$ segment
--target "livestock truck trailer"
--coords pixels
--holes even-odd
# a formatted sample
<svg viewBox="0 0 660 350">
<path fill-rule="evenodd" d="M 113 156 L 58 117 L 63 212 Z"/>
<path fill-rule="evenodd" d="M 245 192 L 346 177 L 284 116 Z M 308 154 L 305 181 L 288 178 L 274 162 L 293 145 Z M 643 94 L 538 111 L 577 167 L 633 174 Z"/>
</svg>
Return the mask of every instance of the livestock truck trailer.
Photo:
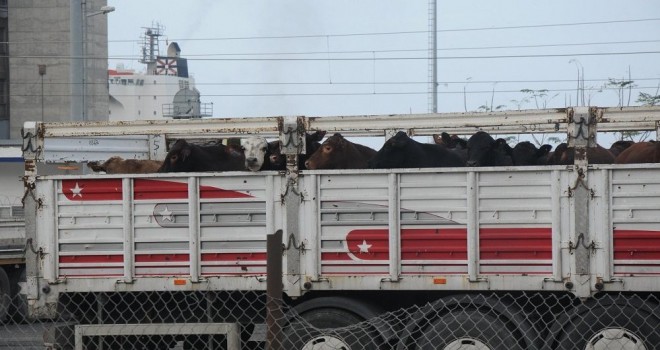
<svg viewBox="0 0 660 350">
<path fill-rule="evenodd" d="M 656 107 L 605 108 L 580 107 L 560 109 L 464 114 L 423 114 L 323 117 L 279 117 L 154 121 L 59 123 L 28 122 L 24 127 L 25 201 L 27 279 L 24 290 L 32 318 L 66 321 L 71 326 L 53 336 L 53 346 L 84 348 L 166 348 L 180 340 L 185 348 L 300 349 L 656 349 L 660 347 L 660 171 L 658 164 L 587 164 L 586 152 L 604 132 L 641 130 L 659 133 L 660 109 Z M 417 137 L 442 132 L 467 136 L 479 130 L 501 135 L 559 133 L 575 150 L 575 163 L 570 165 L 405 169 L 297 170 L 297 154 L 304 151 L 305 132 L 317 130 L 353 137 L 388 137 L 402 130 Z M 279 137 L 288 162 L 286 171 L 196 173 L 40 175 L 42 163 L 102 161 L 113 155 L 138 159 L 163 159 L 167 144 L 178 138 L 211 139 L 250 136 Z M 281 243 L 282 274 L 267 275 L 267 237 L 279 230 L 283 233 Z M 283 288 L 283 295 L 266 296 L 268 280 Z M 66 152 L 51 152 L 73 142 L 79 145 Z M 268 314 L 271 301 L 282 308 Z"/>
</svg>

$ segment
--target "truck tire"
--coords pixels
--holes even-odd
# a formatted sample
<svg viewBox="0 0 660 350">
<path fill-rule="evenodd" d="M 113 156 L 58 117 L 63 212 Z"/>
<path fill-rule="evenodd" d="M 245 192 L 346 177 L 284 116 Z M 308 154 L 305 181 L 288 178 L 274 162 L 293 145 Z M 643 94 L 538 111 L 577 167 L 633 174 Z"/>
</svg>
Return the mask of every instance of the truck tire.
<svg viewBox="0 0 660 350">
<path fill-rule="evenodd" d="M 11 289 L 8 276 L 4 268 L 0 267 L 0 322 L 4 323 L 8 317 L 9 309 L 11 305 Z"/>
<path fill-rule="evenodd" d="M 12 291 L 10 312 L 10 316 L 15 323 L 25 323 L 29 321 L 28 316 L 27 296 L 25 294 L 21 294 L 21 288 L 19 283 L 26 282 L 26 272 L 24 268 L 18 276 L 18 277 L 11 281 L 11 283 L 14 287 Z"/>
<path fill-rule="evenodd" d="M 635 296 L 611 296 L 607 295 L 599 299 L 592 299 L 574 309 L 571 313 L 563 316 L 557 321 L 549 335 L 546 349 L 574 349 L 578 350 L 607 348 L 610 343 L 616 348 L 653 350 L 660 342 L 660 330 L 657 325 L 660 324 L 660 305 L 653 302 L 647 302 Z"/>
<path fill-rule="evenodd" d="M 383 341 L 381 334 L 373 325 L 366 322 L 359 325 L 355 325 L 379 314 L 376 309 L 353 299 L 338 297 L 328 297 L 315 299 L 297 306 L 295 310 L 298 316 L 292 318 L 283 331 L 283 349 L 300 350 L 323 350 L 327 349 L 346 350 L 376 350 L 381 349 Z"/>
<path fill-rule="evenodd" d="M 486 297 L 482 295 L 465 295 L 442 298 L 431 304 L 421 308 L 412 316 L 408 326 L 403 334 L 407 335 L 398 346 L 399 350 L 453 349 L 488 350 L 512 350 L 535 349 L 534 339 L 536 332 L 521 310 L 514 306 L 503 303 L 501 299 Z"/>
</svg>

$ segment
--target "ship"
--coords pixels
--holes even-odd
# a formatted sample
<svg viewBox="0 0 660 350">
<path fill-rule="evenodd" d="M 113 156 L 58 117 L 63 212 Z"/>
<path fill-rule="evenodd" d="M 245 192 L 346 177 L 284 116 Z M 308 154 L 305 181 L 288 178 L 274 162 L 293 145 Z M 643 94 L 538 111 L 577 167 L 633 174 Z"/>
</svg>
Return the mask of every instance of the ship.
<svg viewBox="0 0 660 350">
<path fill-rule="evenodd" d="M 120 63 L 113 69 L 108 69 L 109 97 L 109 121 L 128 120 L 147 120 L 203 118 L 212 116 L 213 108 L 212 103 L 201 103 L 200 93 L 195 86 L 195 80 L 189 73 L 187 59 L 181 56 L 181 50 L 177 42 L 170 42 L 164 56 L 159 53 L 159 47 L 160 39 L 163 34 L 162 26 L 157 25 L 150 27 L 145 27 L 145 31 L 141 39 L 141 55 L 139 62 L 146 65 L 146 69 L 139 72 L 133 69 L 127 69 Z"/>
</svg>

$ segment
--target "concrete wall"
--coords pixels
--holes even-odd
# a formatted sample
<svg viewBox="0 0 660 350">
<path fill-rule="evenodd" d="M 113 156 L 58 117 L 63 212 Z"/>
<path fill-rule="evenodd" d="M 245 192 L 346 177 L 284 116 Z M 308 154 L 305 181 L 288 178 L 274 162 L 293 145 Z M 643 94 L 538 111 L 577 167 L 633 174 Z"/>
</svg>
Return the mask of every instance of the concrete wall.
<svg viewBox="0 0 660 350">
<path fill-rule="evenodd" d="M 25 121 L 68 121 L 83 120 L 80 111 L 71 112 L 71 99 L 72 83 L 82 85 L 82 81 L 71 82 L 71 71 L 72 65 L 83 63 L 80 57 L 71 57 L 71 15 L 70 6 L 79 6 L 85 4 L 87 13 L 93 13 L 107 4 L 107 0 L 8 0 L 8 26 L 10 65 L 10 138 L 15 139 L 20 138 L 20 131 Z M 87 120 L 108 120 L 107 61 L 107 15 L 87 16 L 87 52 L 85 85 L 87 89 L 86 99 L 88 107 Z M 39 75 L 39 65 L 46 65 L 45 75 Z"/>
</svg>

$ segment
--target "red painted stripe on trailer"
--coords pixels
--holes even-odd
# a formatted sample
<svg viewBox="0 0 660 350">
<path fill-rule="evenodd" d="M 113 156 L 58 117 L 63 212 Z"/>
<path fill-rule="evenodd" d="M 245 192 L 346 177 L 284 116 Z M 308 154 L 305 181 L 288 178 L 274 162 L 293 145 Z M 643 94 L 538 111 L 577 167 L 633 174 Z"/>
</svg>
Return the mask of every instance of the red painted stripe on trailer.
<svg viewBox="0 0 660 350">
<path fill-rule="evenodd" d="M 552 233 L 551 228 L 542 227 L 526 228 L 481 228 L 479 234 L 479 243 L 480 259 L 505 260 L 543 260 L 552 258 Z"/>
<path fill-rule="evenodd" d="M 660 260 L 660 231 L 642 230 L 625 230 L 615 229 L 613 232 L 613 245 L 615 265 L 617 260 Z"/>
<path fill-rule="evenodd" d="M 77 180 L 62 180 L 61 185 L 61 193 L 68 199 L 74 201 L 97 201 L 122 200 L 122 179 L 79 179 Z"/>
<path fill-rule="evenodd" d="M 59 263 L 123 263 L 124 260 L 123 255 L 81 255 L 63 256 L 62 254 L 59 258 Z"/>
<path fill-rule="evenodd" d="M 464 260 L 467 256 L 467 232 L 465 228 L 426 228 L 422 229 L 401 229 L 401 252 L 403 260 Z M 387 228 L 381 229 L 363 229 L 351 230 L 345 238 L 350 252 L 360 260 L 389 260 L 389 232 Z"/>
<path fill-rule="evenodd" d="M 134 200 L 174 199 L 188 199 L 188 185 L 187 181 L 183 182 L 148 179 L 134 179 Z M 200 198 L 205 199 L 248 198 L 254 197 L 248 194 L 232 190 L 228 190 L 211 186 L 200 186 Z"/>
<path fill-rule="evenodd" d="M 135 254 L 135 262 L 185 262 L 189 261 L 189 254 Z"/>
<path fill-rule="evenodd" d="M 410 260 L 463 260 L 467 259 L 467 228 L 436 228 L 434 229 L 403 229 L 401 232 L 401 258 L 403 261 Z"/>
<path fill-rule="evenodd" d="M 201 253 L 201 262 L 210 261 L 238 261 L 236 262 L 245 261 L 266 261 L 268 255 L 264 252 L 265 253 Z"/>
</svg>

